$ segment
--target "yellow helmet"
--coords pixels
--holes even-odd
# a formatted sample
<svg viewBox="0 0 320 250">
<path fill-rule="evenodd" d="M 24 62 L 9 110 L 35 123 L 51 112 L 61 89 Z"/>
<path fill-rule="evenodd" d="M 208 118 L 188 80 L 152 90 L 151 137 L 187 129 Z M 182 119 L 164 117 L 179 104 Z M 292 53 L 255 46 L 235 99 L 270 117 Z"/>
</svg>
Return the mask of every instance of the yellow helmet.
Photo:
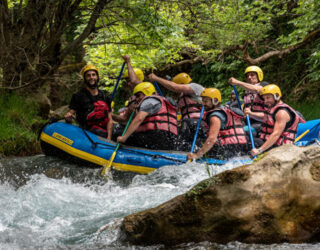
<svg viewBox="0 0 320 250">
<path fill-rule="evenodd" d="M 212 101 L 214 105 L 218 105 L 216 104 L 221 103 L 221 99 L 222 100 L 220 91 L 216 88 L 205 88 L 202 92 L 200 96 L 203 97 L 208 97 L 212 98 Z M 215 100 L 216 98 L 217 100 L 217 101 Z"/>
<path fill-rule="evenodd" d="M 253 72 L 257 73 L 258 79 L 260 83 L 263 79 L 263 72 L 260 67 L 256 66 L 250 66 L 248 67 L 247 67 L 245 71 L 245 75 L 249 72 Z"/>
<path fill-rule="evenodd" d="M 260 92 L 259 94 L 261 95 L 261 96 L 266 94 L 270 94 L 274 95 L 275 100 L 279 100 L 281 98 L 282 94 L 280 89 L 277 85 L 273 84 L 269 84 L 269 85 L 264 86 Z"/>
<path fill-rule="evenodd" d="M 177 83 L 178 84 L 189 84 L 192 80 L 190 76 L 188 74 L 184 73 L 181 73 L 177 75 L 173 78 L 173 82 Z"/>
<path fill-rule="evenodd" d="M 81 70 L 81 74 L 84 80 L 85 80 L 85 73 L 90 70 L 93 70 L 97 72 L 97 73 L 99 77 L 99 72 L 97 67 L 91 64 L 87 64 L 89 65 L 85 65 Z"/>
<path fill-rule="evenodd" d="M 138 68 L 133 68 L 134 71 L 137 77 L 140 81 L 143 81 L 144 79 L 144 75 L 142 70 Z M 128 72 L 126 71 L 125 73 L 124 71 L 123 78 L 128 78 L 129 76 L 128 77 Z"/>
<path fill-rule="evenodd" d="M 150 96 L 156 92 L 155 88 L 153 84 L 149 82 L 142 82 L 135 86 L 134 90 L 133 91 L 134 96 L 136 93 L 141 92 L 145 94 L 143 95 Z"/>
</svg>

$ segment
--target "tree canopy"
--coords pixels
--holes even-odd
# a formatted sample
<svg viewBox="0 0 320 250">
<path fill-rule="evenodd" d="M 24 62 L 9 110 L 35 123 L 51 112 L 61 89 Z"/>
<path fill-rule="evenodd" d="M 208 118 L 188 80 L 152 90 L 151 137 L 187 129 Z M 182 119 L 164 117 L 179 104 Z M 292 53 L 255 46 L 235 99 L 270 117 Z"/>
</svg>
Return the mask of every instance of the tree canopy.
<svg viewBox="0 0 320 250">
<path fill-rule="evenodd" d="M 283 81 L 295 81 L 300 78 L 318 82 L 320 78 L 320 38 L 320 15 L 319 10 L 320 2 L 315 0 L 253 0 L 221 0 L 217 1 L 205 0 L 167 0 L 163 1 L 151 0 L 85 0 L 13 1 L 1 0 L 0 13 L 1 26 L 0 31 L 1 40 L 0 45 L 0 79 L 2 87 L 12 89 L 25 87 L 40 86 L 55 73 L 67 58 L 72 57 L 73 61 L 83 65 L 83 56 L 86 61 L 90 61 L 98 66 L 107 84 L 110 88 L 122 64 L 121 54 L 131 54 L 133 65 L 149 72 L 153 70 L 162 73 L 179 71 L 186 68 L 192 71 L 200 84 L 208 85 L 214 82 L 219 86 L 232 74 L 242 75 L 245 65 L 262 65 L 266 71 L 273 73 L 277 71 Z M 286 72 L 288 63 L 293 65 L 290 70 L 297 69 L 294 78 Z"/>
</svg>

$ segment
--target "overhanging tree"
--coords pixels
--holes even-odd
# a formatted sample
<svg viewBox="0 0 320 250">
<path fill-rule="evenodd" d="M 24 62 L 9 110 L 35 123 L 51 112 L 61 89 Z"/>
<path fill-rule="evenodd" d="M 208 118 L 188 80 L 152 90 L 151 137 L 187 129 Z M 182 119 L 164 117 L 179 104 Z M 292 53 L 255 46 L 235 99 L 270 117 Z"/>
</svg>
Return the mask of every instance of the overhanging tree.
<svg viewBox="0 0 320 250">
<path fill-rule="evenodd" d="M 95 26 L 98 19 L 105 8 L 113 1 L 109 0 L 86 1 L 82 0 L 38 0 L 12 1 L 0 0 L 0 65 L 3 77 L 0 86 L 7 89 L 17 89 L 27 87 L 31 87 L 36 88 L 40 86 L 54 74 L 63 61 L 72 51 L 77 50 L 84 40 L 97 29 Z M 80 22 L 81 20 L 86 22 L 85 28 L 69 43 L 63 43 L 63 37 L 68 29 L 75 22 Z M 82 17 L 79 13 L 87 13 L 88 17 Z"/>
<path fill-rule="evenodd" d="M 314 0 L 293 0 L 289 1 L 285 0 L 261 0 L 249 1 L 245 0 L 227 1 L 187 0 L 181 0 L 178 4 L 184 18 L 188 21 L 189 25 L 185 27 L 186 35 L 193 43 L 202 47 L 202 62 L 209 62 L 218 58 L 220 59 L 225 55 L 231 54 L 237 59 L 244 61 L 248 64 L 260 64 L 268 60 L 273 57 L 282 57 L 313 42 L 320 37 L 320 13 L 318 10 L 320 7 L 320 1 Z M 194 55 L 195 58 L 200 55 Z"/>
</svg>

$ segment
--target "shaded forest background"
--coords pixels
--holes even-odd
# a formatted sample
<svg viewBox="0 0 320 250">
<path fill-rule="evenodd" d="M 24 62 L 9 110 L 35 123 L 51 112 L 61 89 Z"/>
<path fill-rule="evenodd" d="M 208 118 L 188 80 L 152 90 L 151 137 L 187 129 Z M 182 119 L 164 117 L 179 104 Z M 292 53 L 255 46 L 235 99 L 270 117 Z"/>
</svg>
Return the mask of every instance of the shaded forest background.
<svg viewBox="0 0 320 250">
<path fill-rule="evenodd" d="M 177 1 L 165 0 L 161 1 L 151 0 L 42 0 L 16 1 L 0 0 L 0 142 L 0 155 L 21 154 L 30 154 L 39 152 L 36 136 L 38 129 L 48 118 L 49 112 L 69 103 L 71 95 L 83 85 L 79 71 L 87 63 L 93 63 L 100 69 L 101 87 L 111 92 L 123 62 L 121 55 L 130 54 L 133 66 L 141 68 L 146 75 L 152 71 L 161 76 L 172 76 L 181 72 L 188 72 L 194 81 L 208 87 L 218 87 L 222 92 L 224 101 L 228 100 L 232 88 L 227 83 L 228 78 L 232 76 L 244 80 L 244 69 L 249 65 L 259 65 L 263 70 L 266 81 L 278 84 L 282 89 L 285 101 L 301 111 L 307 119 L 320 118 L 320 11 L 320 1 L 314 0 L 258 0 L 254 1 L 242 0 L 181 0 Z M 117 110 L 131 94 L 122 82 L 115 98 Z"/>
</svg>

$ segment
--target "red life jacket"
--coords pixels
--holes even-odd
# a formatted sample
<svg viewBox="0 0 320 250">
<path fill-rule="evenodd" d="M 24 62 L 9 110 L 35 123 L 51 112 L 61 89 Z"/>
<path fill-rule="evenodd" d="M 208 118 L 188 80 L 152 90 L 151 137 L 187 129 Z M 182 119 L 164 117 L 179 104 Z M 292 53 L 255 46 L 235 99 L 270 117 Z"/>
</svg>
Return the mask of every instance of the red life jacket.
<svg viewBox="0 0 320 250">
<path fill-rule="evenodd" d="M 233 110 L 226 107 L 222 107 L 224 108 L 216 108 L 212 110 L 207 111 L 206 114 L 207 123 L 210 124 L 210 114 L 215 111 L 220 111 L 224 112 L 227 117 L 227 121 L 225 126 L 224 127 L 220 129 L 216 143 L 218 143 L 221 145 L 242 144 L 247 144 L 247 141 L 245 132 L 243 128 L 243 116 L 240 115 L 235 113 Z"/>
<path fill-rule="evenodd" d="M 153 130 L 161 130 L 168 131 L 176 135 L 177 135 L 177 116 L 176 107 L 173 106 L 168 100 L 161 96 L 153 95 L 152 96 L 148 96 L 144 97 L 142 101 L 140 103 L 137 109 L 139 111 L 141 103 L 146 99 L 149 98 L 153 98 L 157 99 L 161 101 L 161 107 L 159 111 L 153 114 L 148 115 L 145 119 L 140 125 L 137 129 L 136 132 L 141 132 Z"/>
<path fill-rule="evenodd" d="M 260 95 L 256 93 L 253 93 L 249 91 L 245 91 L 244 98 L 244 108 L 251 107 L 251 111 L 254 112 L 264 112 L 264 111 L 266 107 L 264 103 L 264 101 Z M 260 86 L 260 83 L 256 84 L 259 86 Z"/>
<path fill-rule="evenodd" d="M 280 109 L 284 109 L 288 111 L 291 117 L 290 121 L 286 124 L 286 126 L 284 130 L 275 144 L 279 146 L 279 145 L 286 144 L 293 144 L 296 136 L 297 130 L 298 125 L 300 122 L 305 123 L 305 120 L 297 114 L 295 110 L 288 105 L 284 103 L 279 103 L 281 104 L 277 104 L 269 110 L 267 108 L 264 117 L 264 121 L 260 132 L 259 135 L 260 138 L 265 141 L 269 138 L 272 133 L 274 129 L 275 123 L 275 118 L 276 114 Z"/>
<path fill-rule="evenodd" d="M 89 127 L 89 129 L 100 129 L 104 131 L 105 132 L 107 132 L 107 125 L 109 121 L 108 115 L 109 111 L 109 108 L 106 102 L 100 100 L 93 103 L 93 109 L 87 116 L 87 123 Z"/>
<path fill-rule="evenodd" d="M 191 96 L 187 95 L 181 94 L 178 101 L 178 106 L 180 110 L 182 117 L 182 119 L 188 118 L 199 119 L 202 105 L 191 98 Z"/>
</svg>

